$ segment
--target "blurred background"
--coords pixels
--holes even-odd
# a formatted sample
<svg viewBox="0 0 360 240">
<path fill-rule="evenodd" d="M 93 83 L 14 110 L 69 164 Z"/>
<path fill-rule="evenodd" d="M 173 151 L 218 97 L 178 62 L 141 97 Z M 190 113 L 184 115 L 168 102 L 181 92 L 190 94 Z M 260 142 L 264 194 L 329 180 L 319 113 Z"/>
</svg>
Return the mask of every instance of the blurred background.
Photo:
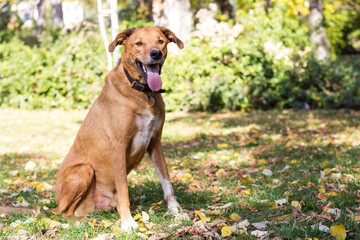
<svg viewBox="0 0 360 240">
<path fill-rule="evenodd" d="M 185 43 L 184 50 L 177 50 L 174 44 L 162 71 L 163 87 L 168 90 L 164 95 L 168 111 L 206 111 L 213 112 L 225 110 L 282 109 L 288 108 L 305 109 L 360 109 L 360 2 L 356 0 L 229 0 L 111 0 L 105 1 L 85 0 L 14 0 L 0 2 L 0 107 L 35 109 L 42 108 L 87 109 L 100 93 L 106 75 L 118 58 L 120 49 L 112 56 L 107 51 L 107 45 L 117 33 L 131 27 L 165 26 L 175 32 Z"/>
</svg>

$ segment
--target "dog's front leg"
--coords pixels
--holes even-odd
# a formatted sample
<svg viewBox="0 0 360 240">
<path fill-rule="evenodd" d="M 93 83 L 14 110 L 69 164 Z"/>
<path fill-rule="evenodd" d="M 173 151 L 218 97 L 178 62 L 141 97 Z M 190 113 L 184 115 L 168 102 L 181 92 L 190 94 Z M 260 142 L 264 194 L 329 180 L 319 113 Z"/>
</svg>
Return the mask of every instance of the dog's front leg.
<svg viewBox="0 0 360 240">
<path fill-rule="evenodd" d="M 176 200 L 175 198 L 173 189 L 170 180 L 164 156 L 161 145 L 161 141 L 160 140 L 161 136 L 158 136 L 153 139 L 152 140 L 148 148 L 148 152 L 150 156 L 162 186 L 162 188 L 164 192 L 164 198 L 168 204 L 168 208 L 171 214 L 176 215 L 177 215 L 182 208 Z"/>
<path fill-rule="evenodd" d="M 117 208 L 121 218 L 121 228 L 125 231 L 130 231 L 138 227 L 138 225 L 133 218 L 130 211 L 130 206 L 128 190 L 127 174 L 126 163 L 126 144 L 121 144 L 113 147 L 112 155 L 112 159 L 114 168 L 115 180 L 117 195 L 118 203 Z"/>
</svg>

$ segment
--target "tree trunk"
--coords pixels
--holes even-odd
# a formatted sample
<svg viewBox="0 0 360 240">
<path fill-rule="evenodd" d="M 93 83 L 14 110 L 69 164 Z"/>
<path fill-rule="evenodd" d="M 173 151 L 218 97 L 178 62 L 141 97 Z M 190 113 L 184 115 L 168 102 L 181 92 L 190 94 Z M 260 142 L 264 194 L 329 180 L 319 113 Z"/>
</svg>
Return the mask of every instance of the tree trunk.
<svg viewBox="0 0 360 240">
<path fill-rule="evenodd" d="M 215 1 L 218 5 L 220 9 L 221 13 L 225 14 L 230 18 L 234 17 L 233 16 L 233 12 L 232 7 L 229 1 L 230 0 L 215 0 Z"/>
<path fill-rule="evenodd" d="M 311 35 L 311 44 L 315 45 L 317 47 L 314 52 L 314 57 L 318 60 L 320 61 L 329 59 L 331 55 L 330 50 L 330 44 L 328 39 L 324 28 L 322 25 L 323 18 L 322 9 L 322 0 L 310 0 L 310 13 L 308 17 L 308 20 L 312 34 Z"/>
<path fill-rule="evenodd" d="M 189 0 L 153 0 L 153 5 L 152 9 L 154 22 L 156 26 L 167 27 L 175 33 L 180 39 L 185 40 L 190 39 L 190 34 L 193 28 L 193 23 L 192 14 L 190 10 L 190 4 Z"/>
<path fill-rule="evenodd" d="M 105 14 L 102 7 L 102 0 L 97 0 L 98 16 L 99 27 L 101 36 L 102 36 L 103 42 L 105 46 L 105 50 L 107 58 L 108 64 L 108 70 L 111 71 L 112 69 L 112 59 L 111 54 L 108 50 L 109 42 L 106 35 L 106 30 L 104 20 L 104 16 Z"/>
<path fill-rule="evenodd" d="M 62 0 L 50 0 L 50 2 L 52 6 L 52 26 L 55 27 L 62 27 L 63 25 L 63 17 L 62 4 Z"/>
<path fill-rule="evenodd" d="M 117 0 L 110 0 L 111 16 L 111 24 L 112 40 L 115 39 L 115 38 L 119 32 L 118 13 Z M 114 50 L 113 54 L 113 58 L 114 66 L 116 66 L 118 59 L 119 61 L 120 56 L 119 52 L 119 48 L 118 48 Z"/>
<path fill-rule="evenodd" d="M 45 7 L 45 0 L 39 0 L 39 3 L 37 5 L 38 14 L 38 18 L 36 22 L 37 28 L 38 33 L 39 33 L 45 30 L 46 24 Z"/>
<path fill-rule="evenodd" d="M 264 0 L 264 7 L 267 14 L 268 14 L 269 9 L 271 4 L 271 0 Z"/>
</svg>

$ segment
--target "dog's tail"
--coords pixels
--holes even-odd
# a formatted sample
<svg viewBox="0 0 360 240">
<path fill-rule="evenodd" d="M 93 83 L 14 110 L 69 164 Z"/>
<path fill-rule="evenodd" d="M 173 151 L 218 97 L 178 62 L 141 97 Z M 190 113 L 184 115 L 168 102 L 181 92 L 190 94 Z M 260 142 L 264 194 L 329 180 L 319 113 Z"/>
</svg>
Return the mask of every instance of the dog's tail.
<svg viewBox="0 0 360 240">
<path fill-rule="evenodd" d="M 0 206 L 0 214 L 3 214 L 7 215 L 13 213 L 26 213 L 32 215 L 38 215 L 40 211 L 40 209 L 35 209 L 19 208 L 10 207 L 4 206 Z"/>
</svg>

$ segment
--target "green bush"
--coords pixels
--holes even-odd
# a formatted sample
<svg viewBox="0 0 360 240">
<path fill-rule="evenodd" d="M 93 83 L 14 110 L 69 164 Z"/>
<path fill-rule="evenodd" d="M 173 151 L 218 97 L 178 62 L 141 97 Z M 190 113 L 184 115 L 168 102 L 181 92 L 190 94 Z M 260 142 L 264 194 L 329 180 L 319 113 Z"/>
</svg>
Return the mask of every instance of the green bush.
<svg viewBox="0 0 360 240">
<path fill-rule="evenodd" d="M 13 38 L 10 42 L 0 44 L 0 60 L 2 64 L 0 66 L 0 104 L 3 106 L 25 108 L 49 108 L 53 107 L 70 108 L 85 108 L 89 106 L 101 90 L 106 72 L 106 63 L 104 49 L 98 34 L 96 34 L 92 31 L 84 31 L 64 36 L 58 36 L 56 41 L 51 36 L 43 37 L 41 47 L 36 46 L 31 47 L 25 44 L 17 38 Z"/>
<path fill-rule="evenodd" d="M 185 48 L 177 53 L 170 53 L 163 69 L 163 88 L 169 90 L 164 95 L 168 111 L 184 110 L 191 111 L 196 110 L 207 111 L 285 108 L 345 108 L 360 109 L 360 60 L 359 56 L 341 57 L 329 62 L 319 63 L 312 58 L 307 25 L 302 18 L 284 16 L 279 8 L 272 8 L 268 14 L 260 7 L 251 12 L 243 12 L 238 16 L 245 29 L 236 39 L 216 43 L 199 39 L 195 39 L 185 43 Z M 107 71 L 105 49 L 97 29 L 85 29 L 65 36 L 54 30 L 37 38 L 35 44 L 31 44 L 24 38 L 25 32 L 19 32 L 7 42 L 2 42 L 0 46 L 0 106 L 32 109 L 37 108 L 54 108 L 77 109 L 88 108 L 101 91 Z M 119 30 L 123 30 L 133 25 L 129 22 L 123 21 Z M 139 21 L 136 26 L 148 26 L 151 24 Z"/>
</svg>

